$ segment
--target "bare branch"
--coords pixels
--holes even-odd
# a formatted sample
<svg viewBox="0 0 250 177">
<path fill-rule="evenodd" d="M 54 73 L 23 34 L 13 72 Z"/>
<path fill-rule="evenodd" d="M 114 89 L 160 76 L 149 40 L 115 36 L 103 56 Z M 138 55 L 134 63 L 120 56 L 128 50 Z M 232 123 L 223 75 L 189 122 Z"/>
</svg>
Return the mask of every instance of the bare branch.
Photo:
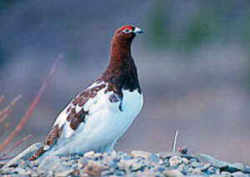
<svg viewBox="0 0 250 177">
<path fill-rule="evenodd" d="M 21 99 L 21 97 L 23 96 L 19 95 L 18 96 L 14 98 L 8 106 L 1 111 L 0 112 L 0 123 L 2 123 L 8 116 L 12 111 L 12 109 L 16 104 L 19 99 Z M 0 97 L 0 101 L 1 103 L 1 99 Z"/>
<path fill-rule="evenodd" d="M 4 101 L 5 97 L 3 95 L 1 96 L 0 97 L 0 104 Z"/>
<path fill-rule="evenodd" d="M 63 56 L 61 55 L 59 55 L 53 64 L 51 68 L 48 76 L 44 81 L 36 96 L 30 105 L 24 116 L 21 119 L 21 120 L 16 127 L 9 135 L 0 146 L 0 152 L 4 150 L 7 146 L 14 138 L 23 128 L 24 126 L 31 116 L 35 108 L 39 102 L 41 97 L 43 93 L 47 87 L 49 82 L 54 74 L 56 70 L 57 65 L 59 61 Z"/>
<path fill-rule="evenodd" d="M 9 149 L 3 153 L 1 154 L 0 159 L 1 160 L 5 160 L 10 159 L 14 156 L 13 155 L 11 156 L 7 154 L 9 154 L 19 147 L 21 145 L 26 141 L 31 138 L 32 138 L 32 135 L 29 135 L 22 138 L 22 139 L 18 141 Z"/>
<path fill-rule="evenodd" d="M 22 139 L 18 141 L 9 149 L 8 150 L 8 151 L 4 153 L 6 154 L 7 153 L 11 153 L 12 152 L 25 142 L 29 139 L 33 137 L 32 135 L 28 135 L 22 138 Z"/>
</svg>

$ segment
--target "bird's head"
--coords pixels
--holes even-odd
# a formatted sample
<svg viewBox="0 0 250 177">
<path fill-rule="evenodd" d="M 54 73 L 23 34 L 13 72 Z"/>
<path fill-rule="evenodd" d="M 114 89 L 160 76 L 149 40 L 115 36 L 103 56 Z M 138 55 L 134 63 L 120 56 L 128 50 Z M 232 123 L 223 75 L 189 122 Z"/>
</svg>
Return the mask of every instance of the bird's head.
<svg viewBox="0 0 250 177">
<path fill-rule="evenodd" d="M 132 41 L 135 36 L 137 35 L 135 34 L 142 33 L 143 33 L 143 30 L 138 27 L 137 27 L 133 25 L 126 25 L 121 27 L 115 31 L 114 36 L 115 38 L 121 40 Z"/>
</svg>

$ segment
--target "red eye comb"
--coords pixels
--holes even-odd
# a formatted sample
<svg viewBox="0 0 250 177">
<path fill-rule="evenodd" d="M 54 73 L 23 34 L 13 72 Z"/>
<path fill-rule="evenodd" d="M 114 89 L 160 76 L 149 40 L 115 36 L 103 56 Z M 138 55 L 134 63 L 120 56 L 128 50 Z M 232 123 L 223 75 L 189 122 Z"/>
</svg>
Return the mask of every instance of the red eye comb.
<svg viewBox="0 0 250 177">
<path fill-rule="evenodd" d="M 130 25 L 127 25 L 123 26 L 119 29 L 122 31 L 126 29 L 131 30 L 135 29 L 134 28 L 134 26 Z"/>
</svg>

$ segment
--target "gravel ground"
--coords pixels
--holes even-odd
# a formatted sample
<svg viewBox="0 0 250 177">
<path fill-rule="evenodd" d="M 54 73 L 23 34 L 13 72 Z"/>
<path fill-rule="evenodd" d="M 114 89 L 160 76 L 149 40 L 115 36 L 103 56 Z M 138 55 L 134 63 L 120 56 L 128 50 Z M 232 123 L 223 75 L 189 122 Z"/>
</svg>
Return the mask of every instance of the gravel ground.
<svg viewBox="0 0 250 177">
<path fill-rule="evenodd" d="M 222 176 L 231 177 L 250 177 L 250 167 L 240 163 L 230 163 L 218 160 L 206 154 L 198 154 L 194 155 L 185 153 L 179 153 L 165 152 L 153 153 L 141 151 L 133 151 L 129 153 L 120 152 L 100 153 L 96 153 L 92 151 L 88 152 L 83 155 L 76 154 L 65 156 L 54 156 L 46 157 L 41 161 L 36 160 L 36 161 L 31 162 L 26 159 L 41 145 L 38 143 L 28 148 L 13 159 L 7 162 L 0 162 L 0 176 L 20 176 L 24 177 L 33 176 L 79 176 L 83 177 L 104 176 L 114 177 L 121 176 L 156 177 L 163 177 L 200 176 L 210 176 L 217 177 Z"/>
</svg>

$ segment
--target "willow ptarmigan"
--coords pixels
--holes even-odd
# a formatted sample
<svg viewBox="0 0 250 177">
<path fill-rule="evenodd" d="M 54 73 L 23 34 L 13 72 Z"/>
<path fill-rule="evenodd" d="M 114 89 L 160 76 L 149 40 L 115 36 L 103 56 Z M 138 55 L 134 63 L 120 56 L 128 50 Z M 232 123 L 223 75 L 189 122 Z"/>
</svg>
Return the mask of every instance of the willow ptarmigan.
<svg viewBox="0 0 250 177">
<path fill-rule="evenodd" d="M 57 155 L 73 153 L 83 153 L 91 150 L 99 152 L 111 151 L 117 141 L 126 131 L 141 110 L 143 105 L 143 95 L 139 84 L 136 67 L 133 59 L 131 55 L 131 44 L 137 33 L 142 33 L 143 31 L 139 28 L 132 25 L 126 25 L 116 30 L 112 39 L 111 44 L 110 59 L 109 64 L 105 72 L 91 85 L 73 99 L 58 116 L 42 147 L 32 156 L 30 160 L 34 160 L 41 156 L 50 154 Z"/>
</svg>

